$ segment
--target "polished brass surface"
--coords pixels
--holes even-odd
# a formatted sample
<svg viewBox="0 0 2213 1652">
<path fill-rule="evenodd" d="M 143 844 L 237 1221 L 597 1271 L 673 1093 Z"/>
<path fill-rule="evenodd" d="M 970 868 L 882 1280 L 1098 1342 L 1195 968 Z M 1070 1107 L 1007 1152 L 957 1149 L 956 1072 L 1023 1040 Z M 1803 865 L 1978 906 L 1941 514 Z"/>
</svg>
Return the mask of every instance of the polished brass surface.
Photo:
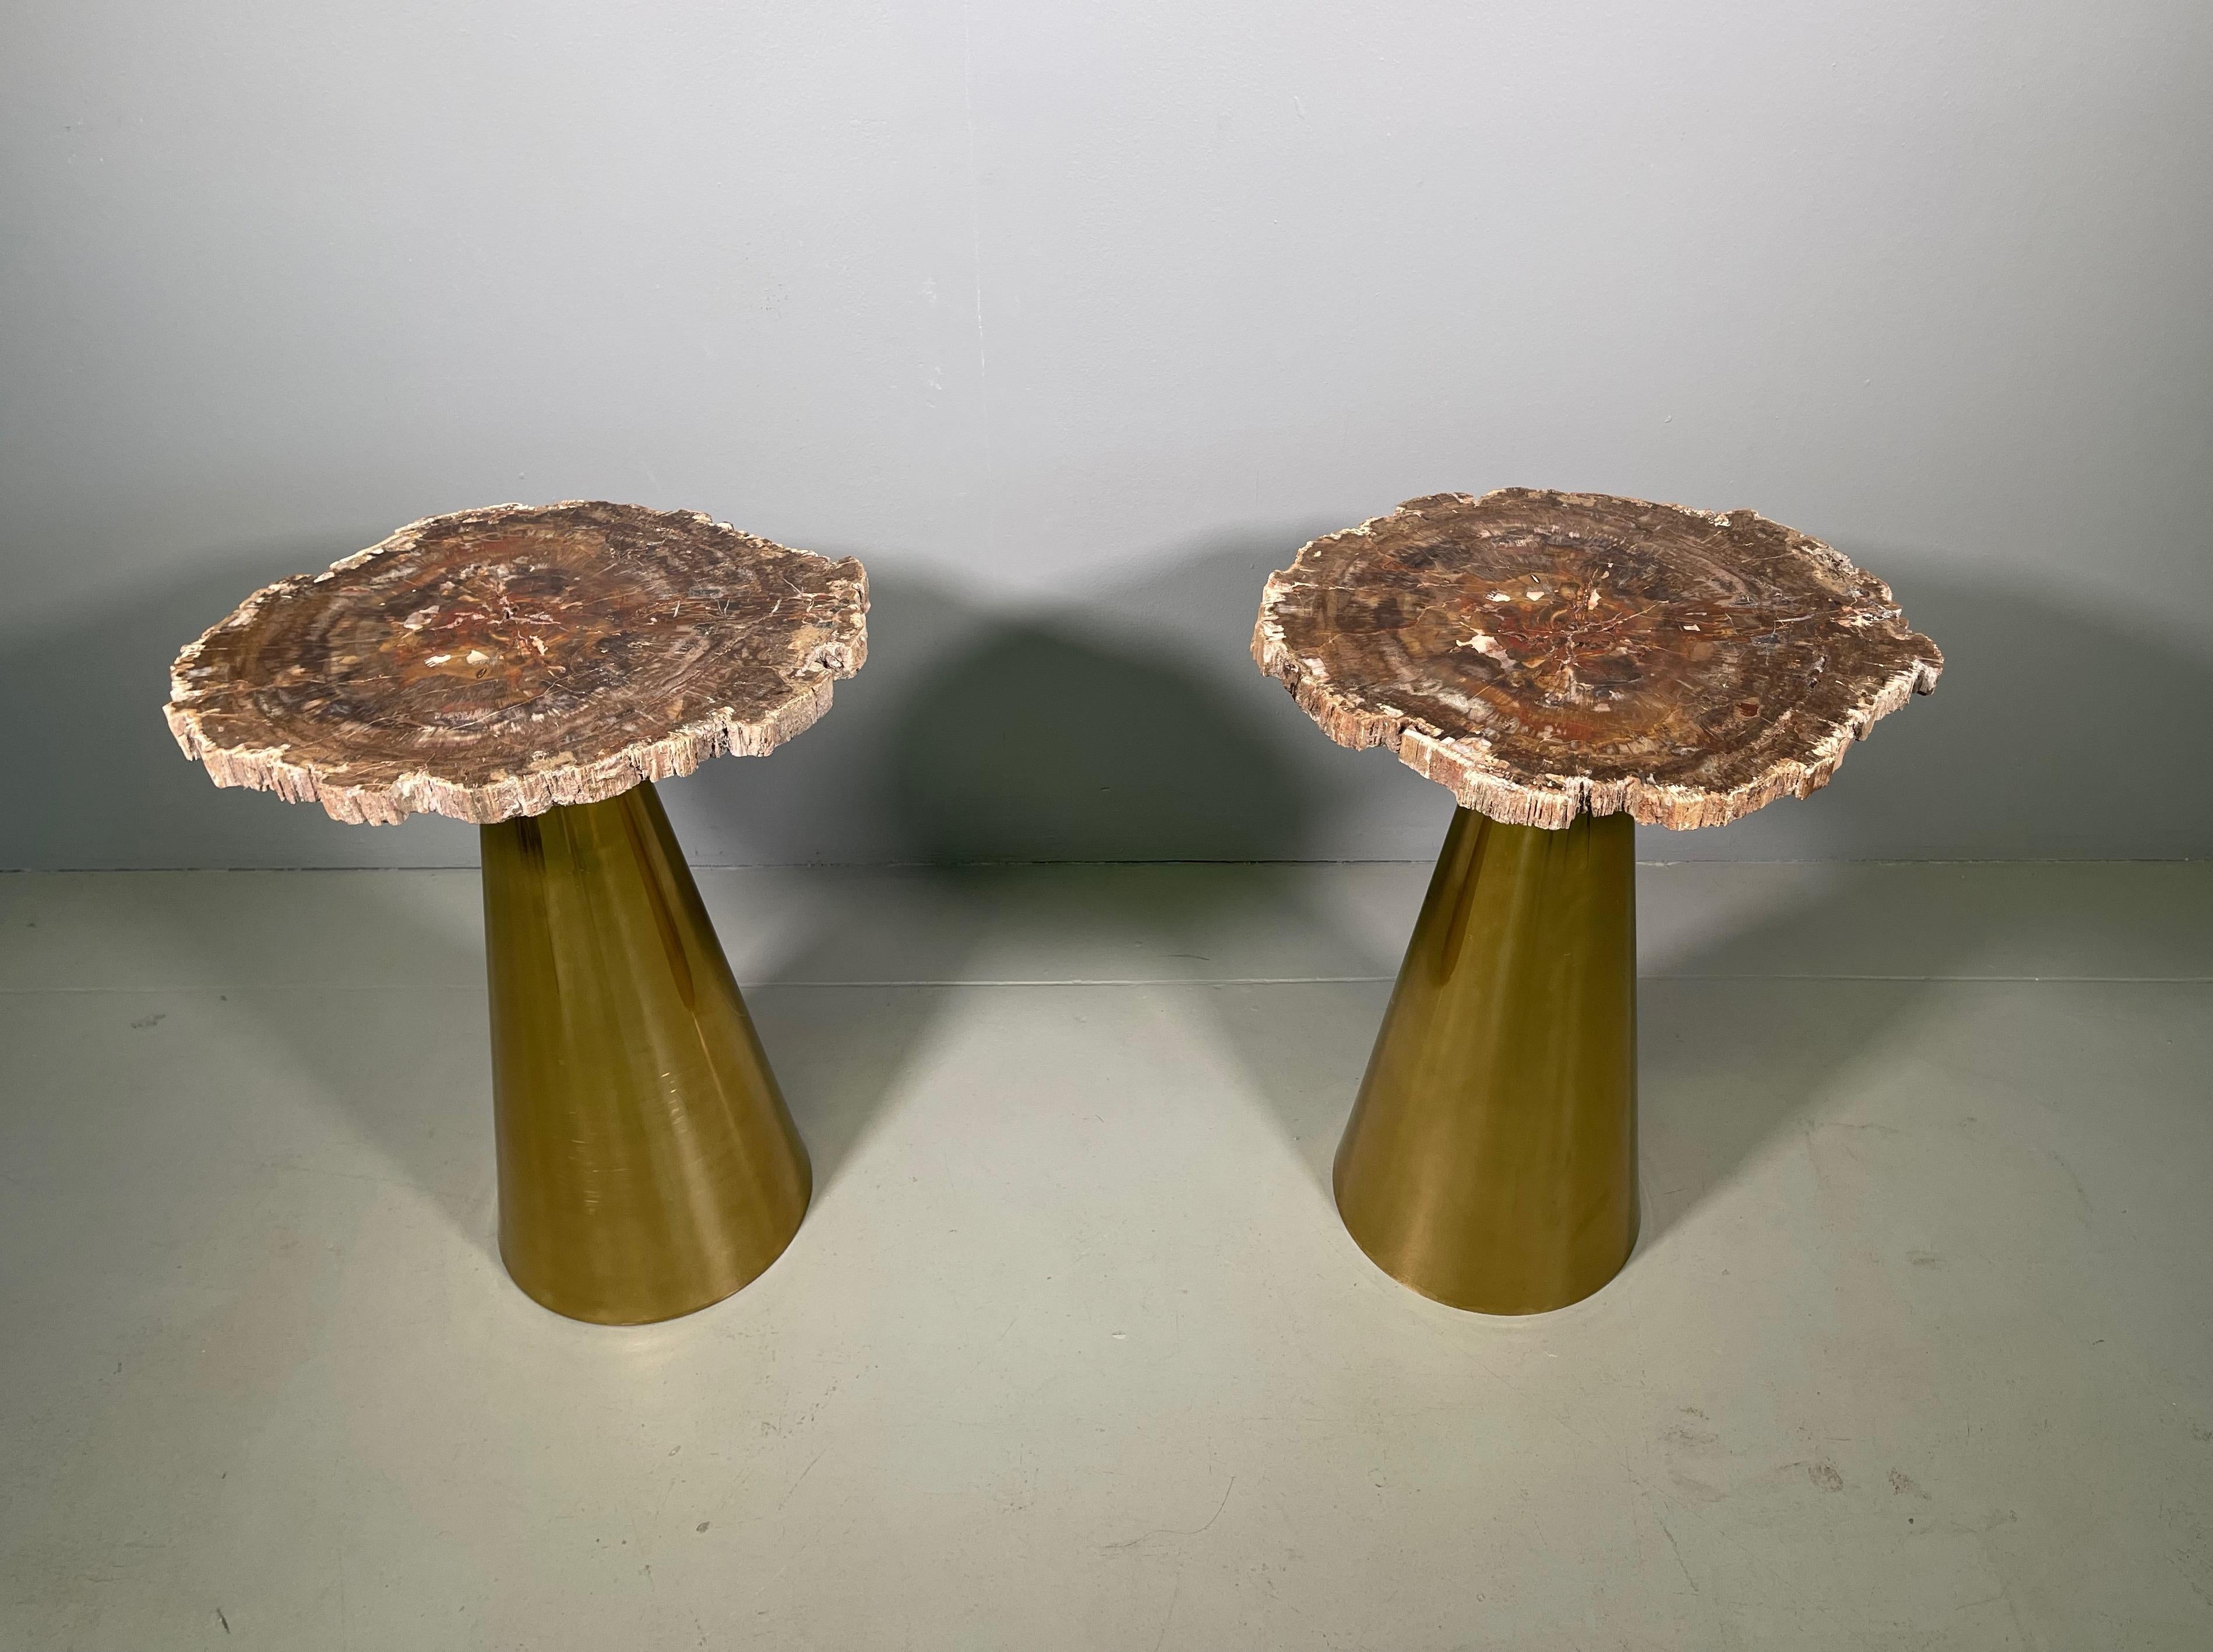
<svg viewBox="0 0 2213 1652">
<path fill-rule="evenodd" d="M 500 1250 L 515 1282 L 542 1305 L 574 1319 L 619 1325 L 671 1319 L 722 1300 L 755 1277 L 784 1249 L 802 1222 L 811 1193 L 811 1167 L 675 838 L 652 787 L 643 784 L 603 802 L 565 807 L 482 827 L 481 840 L 497 1141 Z"/>
<path fill-rule="evenodd" d="M 1448 1305 L 1503 1315 L 1562 1308 L 1600 1289 L 1625 1264 L 1637 1233 L 1633 831 L 1629 816 L 1582 817 L 1559 831 L 1500 824 L 1461 808 L 1448 833 L 1335 1162 L 1338 1206 L 1352 1236 L 1385 1272 Z"/>
</svg>

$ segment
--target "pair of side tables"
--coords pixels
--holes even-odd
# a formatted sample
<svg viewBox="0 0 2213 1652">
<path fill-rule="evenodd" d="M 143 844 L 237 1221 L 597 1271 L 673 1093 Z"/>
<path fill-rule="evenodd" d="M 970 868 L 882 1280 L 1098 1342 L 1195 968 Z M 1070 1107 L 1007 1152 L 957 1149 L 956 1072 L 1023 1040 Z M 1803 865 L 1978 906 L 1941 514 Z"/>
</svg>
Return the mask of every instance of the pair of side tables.
<svg viewBox="0 0 2213 1652">
<path fill-rule="evenodd" d="M 328 570 L 262 589 L 179 656 L 166 715 L 179 741 L 219 785 L 260 788 L 363 824 L 436 812 L 480 826 L 503 1258 L 520 1288 L 557 1314 L 611 1325 L 668 1320 L 722 1300 L 765 1271 L 797 1232 L 811 1196 L 810 1164 L 653 784 L 722 753 L 763 755 L 812 725 L 866 657 L 867 579 L 860 564 L 789 549 L 695 514 L 575 501 L 426 518 Z M 1459 803 L 1334 1165 L 1336 1200 L 1351 1236 L 1387 1273 L 1448 1305 L 1500 1314 L 1546 1311 L 1588 1296 L 1625 1265 L 1637 1232 L 1633 823 L 1706 827 L 1822 786 L 1875 721 L 1936 686 L 1942 655 L 1907 625 L 1887 587 L 1825 545 L 1747 510 L 1713 514 L 1617 497 L 1516 489 L 1429 497 L 1310 544 L 1266 582 L 1252 652 L 1334 741 L 1388 747 Z"/>
</svg>

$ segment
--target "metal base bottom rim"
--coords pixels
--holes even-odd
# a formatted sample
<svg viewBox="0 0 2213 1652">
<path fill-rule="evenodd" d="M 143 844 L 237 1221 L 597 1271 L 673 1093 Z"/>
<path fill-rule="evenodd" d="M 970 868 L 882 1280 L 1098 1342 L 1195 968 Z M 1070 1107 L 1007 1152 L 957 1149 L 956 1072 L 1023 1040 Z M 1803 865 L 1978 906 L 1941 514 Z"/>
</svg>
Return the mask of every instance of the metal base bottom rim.
<svg viewBox="0 0 2213 1652">
<path fill-rule="evenodd" d="M 1614 1271 L 1578 1293 L 1544 1305 L 1531 1307 L 1496 1307 L 1472 1301 L 1457 1301 L 1426 1288 L 1419 1280 L 1397 1271 L 1363 1241 L 1359 1233 L 1348 1222 L 1344 1223 L 1346 1234 L 1367 1260 L 1395 1283 L 1429 1301 L 1455 1311 L 1492 1320 L 1527 1320 L 1554 1314 L 1591 1300 L 1618 1279 L 1634 1258 L 1636 1245 L 1641 1235 L 1641 1222 L 1630 1235 L 1630 1249 Z M 1341 1222 L 1344 1218 L 1341 1206 L 1338 1210 Z"/>
<path fill-rule="evenodd" d="M 536 1290 L 520 1275 L 503 1247 L 499 1253 L 503 1270 L 518 1291 L 542 1309 L 571 1322 L 615 1328 L 635 1327 L 669 1323 L 697 1315 L 726 1302 L 765 1276 L 789 1249 L 801 1230 L 796 1226 L 791 1235 L 759 1271 L 730 1285 L 727 1289 L 688 1306 L 665 1312 L 637 1316 L 609 1317 L 559 1303 Z"/>
</svg>

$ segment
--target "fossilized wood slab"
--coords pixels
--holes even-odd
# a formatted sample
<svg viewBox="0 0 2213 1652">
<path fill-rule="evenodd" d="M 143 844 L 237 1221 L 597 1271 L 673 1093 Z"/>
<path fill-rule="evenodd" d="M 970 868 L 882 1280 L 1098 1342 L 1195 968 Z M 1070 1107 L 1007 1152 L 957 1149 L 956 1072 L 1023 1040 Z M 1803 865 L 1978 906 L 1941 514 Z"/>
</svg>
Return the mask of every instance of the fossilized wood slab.
<svg viewBox="0 0 2213 1652">
<path fill-rule="evenodd" d="M 1822 786 L 1876 720 L 1934 687 L 1943 662 L 1936 646 L 1908 627 L 1887 585 L 1826 546 L 1747 509 L 1716 514 L 1610 497 L 1509 489 L 1481 496 L 1437 494 L 1310 544 L 1266 585 L 1252 651 L 1334 741 L 1351 747 L 1388 746 L 1414 770 L 1449 788 L 1461 805 L 1504 822 L 1558 829 L 1584 812 L 1680 829 L 1725 824 L 1784 796 L 1802 796 Z"/>
<path fill-rule="evenodd" d="M 855 674 L 865 660 L 866 577 L 861 564 L 786 548 L 698 515 L 593 501 L 502 506 L 420 520 L 320 574 L 292 577 L 259 591 L 179 655 L 166 714 L 179 743 L 222 785 L 270 789 L 291 802 L 315 800 L 339 820 L 387 824 L 425 811 L 481 824 L 612 796 L 642 782 L 682 775 L 721 753 L 763 754 L 809 727 L 831 704 L 832 680 Z"/>
</svg>

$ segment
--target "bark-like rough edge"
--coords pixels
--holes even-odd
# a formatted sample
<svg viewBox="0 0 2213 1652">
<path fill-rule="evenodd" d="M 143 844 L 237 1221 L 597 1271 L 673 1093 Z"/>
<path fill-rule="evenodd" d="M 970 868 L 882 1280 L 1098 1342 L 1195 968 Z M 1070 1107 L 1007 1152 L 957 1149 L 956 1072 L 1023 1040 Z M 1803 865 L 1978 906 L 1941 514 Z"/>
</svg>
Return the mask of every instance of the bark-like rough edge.
<svg viewBox="0 0 2213 1652">
<path fill-rule="evenodd" d="M 186 757 L 202 762 L 216 785 L 271 790 L 288 802 L 316 802 L 334 819 L 349 824 L 396 825 L 412 814 L 436 814 L 477 825 L 543 814 L 555 806 L 603 802 L 639 784 L 686 776 L 715 756 L 762 756 L 808 728 L 831 708 L 833 680 L 854 676 L 867 661 L 868 576 L 857 558 L 819 558 L 849 574 L 854 600 L 844 610 L 850 628 L 814 650 L 804 666 L 823 674 L 797 685 L 792 696 L 752 722 L 723 706 L 651 741 L 637 741 L 591 763 L 545 759 L 522 772 L 479 786 L 460 785 L 422 771 L 407 772 L 389 783 L 369 786 L 337 783 L 325 776 L 317 763 L 287 760 L 288 746 L 223 747 L 204 738 L 184 672 L 216 634 L 251 625 L 263 603 L 414 545 L 425 527 L 446 518 L 442 515 L 412 521 L 375 546 L 337 561 L 324 573 L 296 576 L 261 588 L 183 650 L 174 665 L 165 717 Z M 460 513 L 485 518 L 587 505 L 594 501 L 565 500 L 535 506 L 512 503 Z M 699 511 L 668 511 L 720 528 L 743 533 Z"/>
<path fill-rule="evenodd" d="M 1448 499 L 1472 503 L 1524 489 L 1500 489 L 1479 497 L 1461 493 L 1426 496 L 1349 528 L 1319 537 L 1302 548 L 1289 568 L 1271 574 L 1266 583 L 1250 650 L 1262 672 L 1283 682 L 1299 705 L 1335 743 L 1354 749 L 1388 746 L 1405 765 L 1451 791 L 1459 805 L 1504 824 L 1561 830 L 1581 814 L 1629 814 L 1638 823 L 1684 831 L 1727 824 L 1784 796 L 1803 798 L 1829 783 L 1854 741 L 1864 739 L 1875 722 L 1935 689 L 1944 660 L 1936 647 L 1891 675 L 1863 684 L 1858 700 L 1814 741 L 1811 760 L 1782 759 L 1752 780 L 1722 792 L 1639 778 L 1601 782 L 1577 776 L 1529 776 L 1491 757 L 1491 743 L 1478 737 L 1457 737 L 1358 690 L 1333 687 L 1320 661 L 1301 656 L 1287 644 L 1272 612 L 1278 594 L 1302 582 L 1302 564 L 1324 541 L 1370 534 L 1377 523 L 1411 508 Z M 1842 579 L 1872 588 L 1892 613 L 1899 610 L 1888 586 L 1829 546 L 1778 523 L 1795 550 Z M 1582 493 L 1555 492 L 1563 504 L 1629 504 L 1675 511 L 1717 521 L 1759 516 L 1750 510 L 1706 512 L 1683 506 Z"/>
</svg>

